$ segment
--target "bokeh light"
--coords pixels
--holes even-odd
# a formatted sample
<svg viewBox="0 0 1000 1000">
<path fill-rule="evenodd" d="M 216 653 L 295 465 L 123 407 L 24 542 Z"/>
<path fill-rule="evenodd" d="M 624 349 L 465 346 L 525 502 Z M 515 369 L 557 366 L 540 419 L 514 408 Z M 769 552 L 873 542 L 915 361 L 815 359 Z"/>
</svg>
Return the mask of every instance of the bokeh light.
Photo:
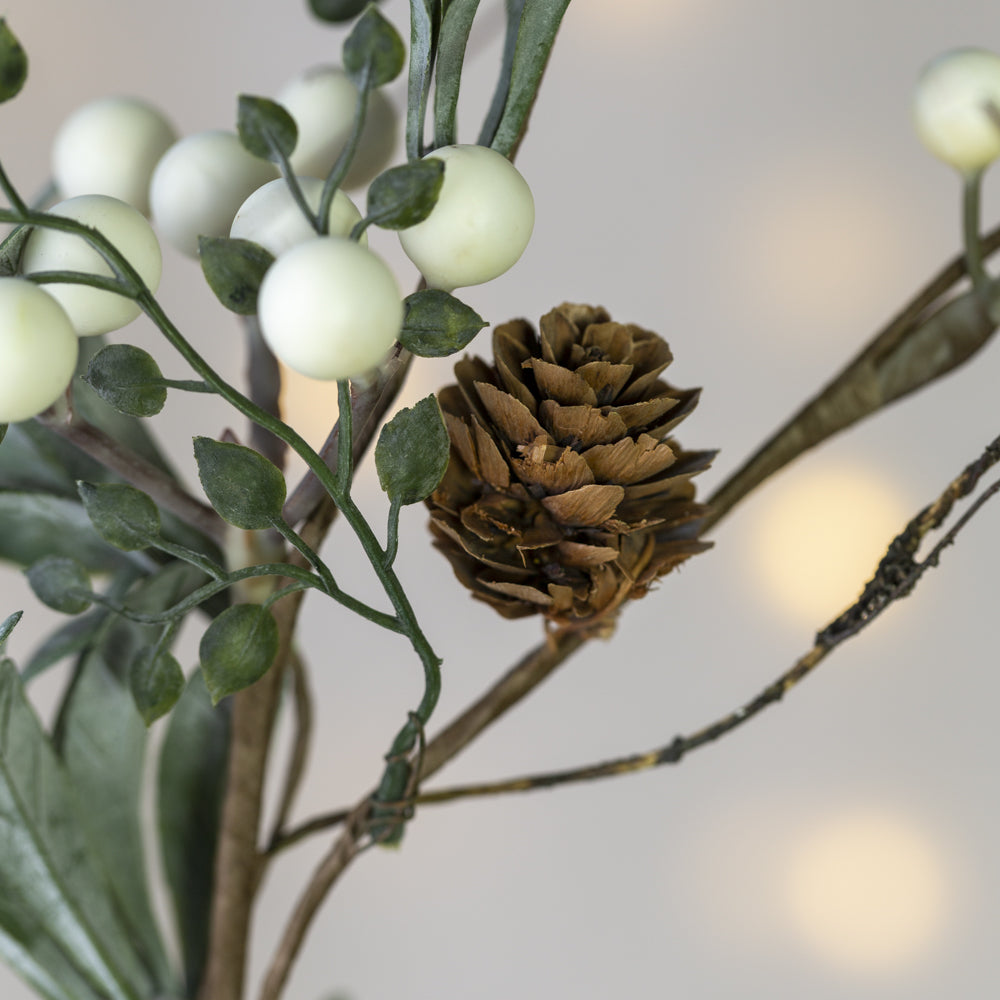
<svg viewBox="0 0 1000 1000">
<path fill-rule="evenodd" d="M 788 915 L 797 934 L 810 949 L 845 972 L 863 975 L 882 975 L 906 971 L 921 960 L 943 936 L 952 915 L 947 857 L 944 851 L 913 822 L 879 809 L 861 809 L 833 817 L 809 830 L 788 856 L 783 889 Z"/>
<path fill-rule="evenodd" d="M 774 484 L 764 488 L 765 502 L 755 504 L 747 530 L 752 541 L 748 548 L 746 572 L 749 588 L 776 612 L 795 623 L 814 628 L 825 624 L 857 597 L 864 583 L 870 579 L 889 541 L 904 527 L 910 515 L 900 495 L 882 474 L 859 465 L 839 464 L 815 465 L 815 460 L 783 474 Z"/>
</svg>

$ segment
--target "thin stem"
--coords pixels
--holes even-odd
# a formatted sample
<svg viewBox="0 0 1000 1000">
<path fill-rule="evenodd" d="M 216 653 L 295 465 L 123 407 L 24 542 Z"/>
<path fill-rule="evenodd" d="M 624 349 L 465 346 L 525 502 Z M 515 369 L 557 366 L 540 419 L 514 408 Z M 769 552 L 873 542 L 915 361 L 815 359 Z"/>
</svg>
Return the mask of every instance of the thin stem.
<svg viewBox="0 0 1000 1000">
<path fill-rule="evenodd" d="M 370 59 L 363 69 L 358 86 L 358 97 L 351 135 L 326 179 L 320 200 L 317 216 L 319 227 L 318 232 L 322 235 L 329 234 L 329 216 L 336 192 L 344 181 L 357 150 L 365 121 L 369 96 L 372 88 L 372 65 Z"/>
<path fill-rule="evenodd" d="M 323 226 L 320 215 L 313 212 L 307 201 L 303 191 L 287 157 L 268 134 L 268 142 L 280 172 L 296 205 L 318 235 L 324 235 L 326 231 Z"/>
<path fill-rule="evenodd" d="M 9 178 L 4 167 L 0 163 L 0 187 L 3 191 L 15 212 L 22 216 L 30 214 L 30 210 L 21 197 L 13 184 Z"/>
<path fill-rule="evenodd" d="M 385 562 L 387 566 L 391 566 L 396 558 L 398 547 L 398 531 L 402 502 L 397 498 L 391 499 L 387 522 L 387 538 L 385 552 Z"/>
<path fill-rule="evenodd" d="M 169 541 L 161 537 L 150 543 L 155 548 L 194 566 L 215 580 L 223 580 L 229 575 L 222 566 L 205 556 L 184 546 Z"/>
<path fill-rule="evenodd" d="M 135 298 L 134 290 L 119 278 L 66 270 L 52 270 L 48 271 L 39 271 L 24 275 L 25 279 L 37 284 L 46 284 L 53 283 L 82 285 L 110 292 L 126 298 Z"/>
<path fill-rule="evenodd" d="M 966 267 L 974 287 L 986 303 L 990 297 L 989 291 L 990 279 L 983 262 L 983 252 L 980 237 L 980 209 L 983 171 L 980 169 L 966 174 L 963 181 L 963 206 L 962 217 L 963 244 L 965 252 Z"/>
<path fill-rule="evenodd" d="M 149 379 L 145 384 L 170 389 L 195 393 L 208 394 L 215 394 L 215 390 L 202 380 L 179 380 L 163 378 Z"/>
<path fill-rule="evenodd" d="M 338 381 L 338 422 L 339 432 L 347 442 L 353 445 L 353 402 L 351 388 L 347 379 Z M 337 450 L 337 482 L 339 490 L 345 494 L 349 493 L 352 484 L 354 463 L 353 447 L 348 447 Z"/>
</svg>

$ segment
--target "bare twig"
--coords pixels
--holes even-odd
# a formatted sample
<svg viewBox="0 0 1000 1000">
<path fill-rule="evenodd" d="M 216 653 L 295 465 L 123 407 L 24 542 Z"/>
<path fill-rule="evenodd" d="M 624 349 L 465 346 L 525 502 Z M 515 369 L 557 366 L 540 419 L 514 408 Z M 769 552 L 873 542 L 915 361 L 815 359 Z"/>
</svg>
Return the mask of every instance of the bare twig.
<svg viewBox="0 0 1000 1000">
<path fill-rule="evenodd" d="M 223 545 L 227 529 L 225 524 L 212 508 L 200 502 L 185 491 L 179 483 L 154 465 L 75 413 L 67 420 L 43 420 L 46 427 L 133 485 L 151 496 L 160 507 L 169 511 L 219 545 Z"/>
</svg>

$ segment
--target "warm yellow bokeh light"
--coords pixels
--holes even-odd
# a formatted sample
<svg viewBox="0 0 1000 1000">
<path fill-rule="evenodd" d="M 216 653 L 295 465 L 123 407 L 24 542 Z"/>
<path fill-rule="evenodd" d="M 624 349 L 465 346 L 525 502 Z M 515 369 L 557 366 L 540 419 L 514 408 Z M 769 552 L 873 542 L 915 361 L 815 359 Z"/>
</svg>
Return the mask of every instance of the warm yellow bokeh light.
<svg viewBox="0 0 1000 1000">
<path fill-rule="evenodd" d="M 579 25 L 600 38 L 604 44 L 614 44 L 617 40 L 635 46 L 643 41 L 643 36 L 634 35 L 636 28 L 648 31 L 670 24 L 675 26 L 678 21 L 700 10 L 699 6 L 686 0 L 619 0 L 611 6 L 606 0 L 574 0 L 567 13 L 567 25 L 571 30 Z M 646 41 L 654 41 L 647 37 Z"/>
<path fill-rule="evenodd" d="M 280 397 L 280 403 L 283 419 L 301 435 L 315 448 L 320 447 L 337 420 L 337 383 L 311 379 L 281 365 L 282 387 Z"/>
<path fill-rule="evenodd" d="M 816 628 L 826 623 L 857 598 L 864 583 L 870 579 L 889 542 L 905 525 L 911 513 L 891 485 L 878 472 L 846 464 L 819 466 L 813 461 L 794 468 L 761 492 L 749 529 L 751 540 L 747 570 L 750 586 L 768 605 L 797 624 Z"/>
<path fill-rule="evenodd" d="M 793 848 L 787 860 L 783 886 L 786 906 L 795 931 L 814 952 L 849 973 L 878 975 L 902 972 L 916 964 L 941 938 L 950 921 L 952 910 L 946 859 L 941 849 L 912 824 L 877 809 L 843 815 L 813 829 Z"/>
</svg>

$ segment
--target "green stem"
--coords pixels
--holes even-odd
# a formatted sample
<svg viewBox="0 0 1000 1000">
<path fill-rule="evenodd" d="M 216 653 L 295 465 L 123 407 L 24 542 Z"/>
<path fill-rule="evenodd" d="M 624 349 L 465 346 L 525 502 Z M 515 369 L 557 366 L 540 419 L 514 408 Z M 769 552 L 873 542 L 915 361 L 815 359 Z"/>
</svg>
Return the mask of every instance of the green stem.
<svg viewBox="0 0 1000 1000">
<path fill-rule="evenodd" d="M 393 498 L 390 503 L 387 527 L 387 538 L 385 552 L 386 565 L 391 566 L 395 560 L 398 548 L 398 529 L 402 503 L 398 498 Z"/>
<path fill-rule="evenodd" d="M 134 298 L 134 292 L 119 279 L 82 272 L 59 270 L 52 270 L 29 273 L 23 276 L 28 280 L 37 284 L 44 284 L 53 283 L 83 285 L 111 292 L 127 298 Z"/>
<path fill-rule="evenodd" d="M 189 564 L 194 566 L 213 579 L 219 581 L 224 580 L 228 575 L 227 571 L 217 563 L 205 556 L 184 546 L 174 543 L 162 538 L 158 538 L 149 544 L 153 547 Z"/>
<path fill-rule="evenodd" d="M 983 250 L 980 235 L 981 193 L 983 170 L 976 170 L 965 175 L 963 186 L 963 242 L 966 258 L 967 269 L 973 285 L 983 302 L 988 304 L 990 299 L 990 279 L 983 262 Z"/>
<path fill-rule="evenodd" d="M 163 378 L 149 379 L 145 384 L 152 386 L 163 387 L 169 389 L 174 389 L 182 391 L 206 394 L 214 394 L 215 390 L 205 382 L 201 380 L 178 380 Z"/>
<path fill-rule="evenodd" d="M 284 151 L 268 135 L 270 148 L 280 172 L 288 188 L 294 202 L 318 235 L 323 235 L 326 231 L 321 221 L 322 217 L 319 213 L 314 214 L 306 199 L 298 180 Z"/>
<path fill-rule="evenodd" d="M 358 98 L 351 136 L 339 155 L 325 182 L 317 212 L 318 232 L 322 235 L 329 234 L 329 214 L 336 192 L 346 176 L 357 150 L 366 117 L 368 100 L 372 87 L 372 70 L 370 60 L 363 70 L 359 86 Z"/>
<path fill-rule="evenodd" d="M 10 202 L 13 210 L 20 215 L 24 215 L 29 214 L 30 210 L 19 194 L 11 181 L 1 163 L 0 166 L 0 187 Z"/>
<path fill-rule="evenodd" d="M 340 427 L 341 440 L 347 443 L 345 447 L 338 447 L 337 464 L 337 482 L 338 488 L 342 494 L 348 494 L 351 488 L 353 477 L 353 410 L 349 380 L 339 380 L 338 385 L 338 423 Z"/>
</svg>

